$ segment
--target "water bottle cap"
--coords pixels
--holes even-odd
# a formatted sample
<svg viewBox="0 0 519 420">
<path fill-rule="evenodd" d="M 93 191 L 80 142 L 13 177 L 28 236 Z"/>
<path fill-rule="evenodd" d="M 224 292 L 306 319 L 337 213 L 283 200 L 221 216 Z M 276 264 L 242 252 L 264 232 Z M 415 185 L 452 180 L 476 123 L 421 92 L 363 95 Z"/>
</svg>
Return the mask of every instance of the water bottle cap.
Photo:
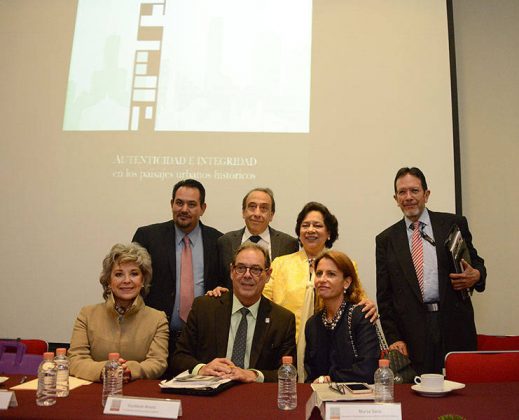
<svg viewBox="0 0 519 420">
<path fill-rule="evenodd" d="M 65 348 L 57 348 L 56 351 L 56 355 L 58 355 L 62 356 L 66 355 L 67 351 L 67 349 Z"/>
<path fill-rule="evenodd" d="M 50 360 L 48 359 L 52 360 L 54 357 L 54 352 L 44 352 L 43 357 L 46 360 Z"/>
<path fill-rule="evenodd" d="M 118 360 L 120 358 L 120 354 L 116 352 L 112 353 L 109 353 L 108 356 L 108 360 Z"/>
<path fill-rule="evenodd" d="M 380 359 L 379 362 L 379 367 L 389 367 L 390 363 L 391 362 L 387 359 Z"/>
<path fill-rule="evenodd" d="M 293 357 L 291 356 L 283 356 L 282 359 L 282 363 L 285 364 L 292 364 L 293 360 Z"/>
</svg>

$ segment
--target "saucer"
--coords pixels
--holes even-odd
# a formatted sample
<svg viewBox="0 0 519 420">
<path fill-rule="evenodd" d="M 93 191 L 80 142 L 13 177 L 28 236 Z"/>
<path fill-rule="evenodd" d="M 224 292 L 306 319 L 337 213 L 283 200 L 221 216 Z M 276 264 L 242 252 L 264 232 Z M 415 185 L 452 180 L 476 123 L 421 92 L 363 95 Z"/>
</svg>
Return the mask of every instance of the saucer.
<svg viewBox="0 0 519 420">
<path fill-rule="evenodd" d="M 0 376 L 0 384 L 1 384 L 9 379 L 8 377 Z"/>
<path fill-rule="evenodd" d="M 445 380 L 444 385 L 442 390 L 432 390 L 424 387 L 420 384 L 416 384 L 411 386 L 411 390 L 412 389 L 420 394 L 420 395 L 428 397 L 440 397 L 444 396 L 450 392 L 456 390 L 464 388 L 465 384 L 457 382 Z"/>
</svg>

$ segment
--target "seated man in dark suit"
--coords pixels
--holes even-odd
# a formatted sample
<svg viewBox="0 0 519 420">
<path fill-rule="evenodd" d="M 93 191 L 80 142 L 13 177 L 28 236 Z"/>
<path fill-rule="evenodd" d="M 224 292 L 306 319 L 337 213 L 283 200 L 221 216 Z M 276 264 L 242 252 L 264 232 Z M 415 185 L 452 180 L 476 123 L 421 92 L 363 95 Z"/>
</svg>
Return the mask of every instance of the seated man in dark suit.
<svg viewBox="0 0 519 420">
<path fill-rule="evenodd" d="M 242 382 L 273 382 L 277 380 L 277 371 L 281 364 L 282 357 L 286 355 L 296 356 L 295 337 L 295 319 L 294 314 L 262 296 L 263 289 L 270 276 L 270 261 L 266 249 L 247 241 L 238 250 L 231 265 L 231 275 L 234 291 L 217 298 L 206 296 L 196 298 L 194 302 L 185 327 L 177 343 L 177 347 L 173 356 L 172 367 L 175 374 L 188 370 L 196 374 L 218 376 Z"/>
<path fill-rule="evenodd" d="M 229 232 L 222 236 L 218 240 L 218 246 L 220 261 L 220 278 L 226 285 L 230 286 L 230 273 L 229 268 L 234 254 L 241 244 L 249 240 L 262 246 L 267 249 L 271 260 L 279 256 L 293 253 L 298 251 L 299 247 L 297 239 L 283 232 L 276 230 L 269 226 L 274 216 L 275 210 L 275 202 L 272 190 L 268 188 L 255 188 L 247 193 L 242 200 L 242 215 L 246 226 L 241 229 Z"/>
</svg>

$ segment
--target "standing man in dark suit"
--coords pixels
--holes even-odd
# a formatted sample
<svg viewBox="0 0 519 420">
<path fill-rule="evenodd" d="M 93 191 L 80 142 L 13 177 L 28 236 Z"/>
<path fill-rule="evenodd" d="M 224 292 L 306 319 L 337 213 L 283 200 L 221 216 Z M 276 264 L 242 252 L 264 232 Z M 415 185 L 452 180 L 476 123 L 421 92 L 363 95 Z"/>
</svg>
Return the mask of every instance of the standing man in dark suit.
<svg viewBox="0 0 519 420">
<path fill-rule="evenodd" d="M 271 261 L 278 256 L 289 254 L 298 251 L 299 247 L 297 239 L 285 233 L 273 229 L 269 225 L 273 218 L 275 213 L 275 202 L 272 190 L 268 188 L 255 188 L 247 193 L 242 200 L 242 215 L 246 226 L 239 230 L 229 232 L 218 239 L 218 246 L 220 257 L 220 271 L 221 279 L 230 287 L 230 276 L 229 267 L 235 252 L 240 246 L 244 242 L 249 240 L 267 248 Z"/>
<path fill-rule="evenodd" d="M 206 296 L 200 297 L 195 300 L 186 325 L 177 344 L 177 348 L 173 358 L 173 371 L 177 374 L 186 370 L 196 374 L 218 376 L 242 382 L 273 382 L 277 380 L 277 372 L 283 356 L 290 355 L 295 359 L 295 318 L 293 313 L 262 296 L 262 292 L 271 272 L 269 256 L 264 248 L 251 242 L 245 242 L 238 250 L 232 263 L 231 274 L 234 292 L 224 294 L 218 298 Z"/>
<path fill-rule="evenodd" d="M 170 339 L 169 346 L 170 358 L 174 350 L 176 341 L 182 329 L 192 304 L 194 297 L 199 296 L 219 285 L 218 278 L 218 264 L 217 239 L 223 234 L 217 230 L 204 224 L 199 220 L 206 210 L 205 189 L 201 183 L 191 178 L 179 182 L 174 186 L 171 201 L 173 220 L 138 228 L 132 240 L 144 246 L 151 256 L 153 274 L 150 291 L 144 301 L 147 305 L 165 312 L 170 323 Z"/>
<path fill-rule="evenodd" d="M 473 308 L 467 289 L 482 292 L 485 288 L 486 271 L 483 260 L 472 245 L 472 237 L 465 217 L 447 213 L 431 212 L 425 206 L 430 195 L 425 177 L 421 170 L 414 168 L 400 168 L 394 180 L 395 200 L 405 217 L 384 231 L 376 237 L 377 299 L 383 330 L 391 349 L 396 349 L 409 356 L 417 373 L 442 372 L 445 354 L 451 351 L 476 350 L 477 340 Z M 471 264 L 463 260 L 464 271 L 459 274 L 450 273 L 449 257 L 443 245 L 453 224 L 457 224 L 469 249 Z"/>
</svg>

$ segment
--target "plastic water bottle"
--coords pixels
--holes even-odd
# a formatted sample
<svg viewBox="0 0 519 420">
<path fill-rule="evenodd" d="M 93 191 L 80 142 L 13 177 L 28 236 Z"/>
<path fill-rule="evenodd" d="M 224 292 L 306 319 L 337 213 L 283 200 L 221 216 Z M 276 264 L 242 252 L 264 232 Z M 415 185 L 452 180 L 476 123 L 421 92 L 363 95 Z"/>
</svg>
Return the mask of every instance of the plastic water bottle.
<svg viewBox="0 0 519 420">
<path fill-rule="evenodd" d="M 282 361 L 282 365 L 278 371 L 278 408 L 284 410 L 294 410 L 297 406 L 297 387 L 296 383 L 297 375 L 297 370 L 292 364 L 293 360 L 292 356 L 283 356 Z"/>
<path fill-rule="evenodd" d="M 376 371 L 374 375 L 375 391 L 375 402 L 382 402 L 382 403 L 394 401 L 394 377 L 393 373 L 389 367 L 389 359 L 379 359 L 379 367 Z"/>
<path fill-rule="evenodd" d="M 105 365 L 103 371 L 103 383 L 102 402 L 102 406 L 104 407 L 108 396 L 122 396 L 123 394 L 122 390 L 123 386 L 123 369 L 119 362 L 120 357 L 119 353 L 108 353 L 108 360 Z"/>
<path fill-rule="evenodd" d="M 57 379 L 56 386 L 57 394 L 56 392 L 57 397 L 67 397 L 69 394 L 69 360 L 66 354 L 67 352 L 66 348 L 56 348 L 56 356 L 54 360 L 57 366 Z"/>
<path fill-rule="evenodd" d="M 43 356 L 43 360 L 40 364 L 38 370 L 38 386 L 36 396 L 36 402 L 38 406 L 50 406 L 56 403 L 56 389 L 57 367 L 54 361 L 54 352 L 45 352 Z"/>
</svg>

